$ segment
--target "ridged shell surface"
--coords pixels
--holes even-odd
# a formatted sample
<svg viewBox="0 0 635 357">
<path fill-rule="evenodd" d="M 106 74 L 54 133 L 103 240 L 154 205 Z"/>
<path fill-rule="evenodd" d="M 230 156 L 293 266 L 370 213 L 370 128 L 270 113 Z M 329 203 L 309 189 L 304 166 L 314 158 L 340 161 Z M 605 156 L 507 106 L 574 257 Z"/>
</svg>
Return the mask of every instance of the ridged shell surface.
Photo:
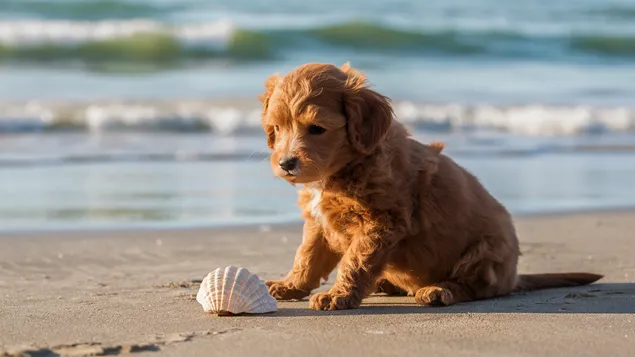
<svg viewBox="0 0 635 357">
<path fill-rule="evenodd" d="M 277 300 L 270 295 L 266 286 L 255 274 L 250 273 L 247 269 L 231 266 L 223 268 L 219 268 L 209 273 L 202 281 L 197 296 L 197 300 L 203 307 L 204 311 L 224 315 L 248 313 L 252 314 L 259 313 L 264 313 L 277 311 Z"/>
</svg>

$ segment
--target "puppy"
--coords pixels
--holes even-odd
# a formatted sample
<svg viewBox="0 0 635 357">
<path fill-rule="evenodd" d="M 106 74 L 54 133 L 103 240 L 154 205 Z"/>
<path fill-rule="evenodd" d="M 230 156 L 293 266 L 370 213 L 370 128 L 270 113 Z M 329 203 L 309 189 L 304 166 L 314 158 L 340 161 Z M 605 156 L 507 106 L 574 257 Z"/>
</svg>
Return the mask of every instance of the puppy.
<svg viewBox="0 0 635 357">
<path fill-rule="evenodd" d="M 600 275 L 584 273 L 517 275 L 517 263 L 520 253 L 516 233 L 509 213 L 471 174 L 442 153 L 443 144 L 425 145 L 414 140 L 403 126 L 395 120 L 389 99 L 369 88 L 364 75 L 347 64 L 340 68 L 327 64 L 305 64 L 282 77 L 276 74 L 266 80 L 264 94 L 259 97 L 262 103 L 262 123 L 271 153 L 271 166 L 274 174 L 294 185 L 302 184 L 298 200 L 304 216 L 303 241 L 297 251 L 292 269 L 283 280 L 265 282 L 276 299 L 301 299 L 310 295 L 339 263 L 337 278 L 329 292 L 314 294 L 310 299 L 310 308 L 317 310 L 357 309 L 363 298 L 378 289 L 390 293 L 411 295 L 420 305 L 447 305 L 508 294 L 514 291 L 588 284 L 600 279 Z"/>
</svg>

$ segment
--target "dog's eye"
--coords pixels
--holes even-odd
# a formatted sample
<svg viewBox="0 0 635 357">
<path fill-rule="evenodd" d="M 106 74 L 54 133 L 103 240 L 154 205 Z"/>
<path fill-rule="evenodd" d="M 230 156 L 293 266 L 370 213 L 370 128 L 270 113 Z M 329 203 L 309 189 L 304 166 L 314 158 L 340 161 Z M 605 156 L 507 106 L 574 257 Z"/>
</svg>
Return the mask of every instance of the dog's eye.
<svg viewBox="0 0 635 357">
<path fill-rule="evenodd" d="M 279 131 L 279 127 L 280 126 L 276 125 L 274 127 L 275 132 L 278 132 Z"/>
<path fill-rule="evenodd" d="M 309 134 L 315 135 L 319 135 L 325 132 L 326 130 L 325 128 L 315 125 L 310 125 L 308 129 Z"/>
</svg>

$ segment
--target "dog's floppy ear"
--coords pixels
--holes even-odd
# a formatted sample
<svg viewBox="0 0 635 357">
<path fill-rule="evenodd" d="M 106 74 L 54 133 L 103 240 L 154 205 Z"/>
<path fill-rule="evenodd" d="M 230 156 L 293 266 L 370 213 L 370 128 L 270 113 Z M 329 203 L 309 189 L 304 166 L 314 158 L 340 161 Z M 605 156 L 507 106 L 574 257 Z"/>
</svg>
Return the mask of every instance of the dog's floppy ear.
<svg viewBox="0 0 635 357">
<path fill-rule="evenodd" d="M 347 126 L 349 139 L 354 148 L 360 153 L 366 155 L 370 154 L 386 134 L 392 122 L 393 112 L 392 107 L 388 98 L 368 88 L 366 81 L 366 77 L 360 72 L 351 68 L 347 63 L 342 67 L 342 71 L 348 75 L 344 88 L 344 110 L 348 121 Z"/>
<path fill-rule="evenodd" d="M 266 123 L 265 120 L 269 104 L 269 99 L 281 77 L 277 74 L 273 74 L 266 80 L 264 84 L 265 88 L 265 92 L 257 97 L 262 103 L 261 121 L 262 121 L 263 128 L 268 137 L 268 147 L 272 149 L 275 142 L 275 131 L 273 126 Z"/>
</svg>

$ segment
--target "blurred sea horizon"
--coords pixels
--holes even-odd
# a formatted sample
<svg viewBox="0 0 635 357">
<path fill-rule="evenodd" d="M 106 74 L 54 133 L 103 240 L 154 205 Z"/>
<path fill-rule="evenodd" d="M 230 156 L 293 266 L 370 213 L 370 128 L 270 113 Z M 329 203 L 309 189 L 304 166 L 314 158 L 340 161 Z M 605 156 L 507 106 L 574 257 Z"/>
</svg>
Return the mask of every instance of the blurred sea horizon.
<svg viewBox="0 0 635 357">
<path fill-rule="evenodd" d="M 260 110 L 256 98 L 269 74 L 286 72 L 305 62 L 326 62 L 340 65 L 347 61 L 367 74 L 375 89 L 392 98 L 397 116 L 420 140 L 445 140 L 448 153 L 478 176 L 515 213 L 633 206 L 635 167 L 635 0 L 568 0 L 504 2 L 489 0 L 451 0 L 434 3 L 409 0 L 300 3 L 288 0 L 274 3 L 265 1 L 141 0 L 2 0 L 0 4 L 0 194 L 0 229 L 63 227 L 120 226 L 135 223 L 169 225 L 245 223 L 297 219 L 293 189 L 271 175 L 266 161 L 267 151 L 259 121 Z"/>
<path fill-rule="evenodd" d="M 0 94 L 4 100 L 97 100 L 102 99 L 249 98 L 259 92 L 264 78 L 274 72 L 284 72 L 304 62 L 351 63 L 365 71 L 381 91 L 396 99 L 420 102 L 511 104 L 539 104 L 629 106 L 634 95 L 632 63 L 635 59 L 635 3 L 631 0 L 571 0 L 502 2 L 491 0 L 452 0 L 436 3 L 400 0 L 340 3 L 332 0 L 302 4 L 288 0 L 272 3 L 258 0 L 240 2 L 191 0 L 5 0 L 0 3 L 0 58 L 4 85 Z"/>
</svg>

